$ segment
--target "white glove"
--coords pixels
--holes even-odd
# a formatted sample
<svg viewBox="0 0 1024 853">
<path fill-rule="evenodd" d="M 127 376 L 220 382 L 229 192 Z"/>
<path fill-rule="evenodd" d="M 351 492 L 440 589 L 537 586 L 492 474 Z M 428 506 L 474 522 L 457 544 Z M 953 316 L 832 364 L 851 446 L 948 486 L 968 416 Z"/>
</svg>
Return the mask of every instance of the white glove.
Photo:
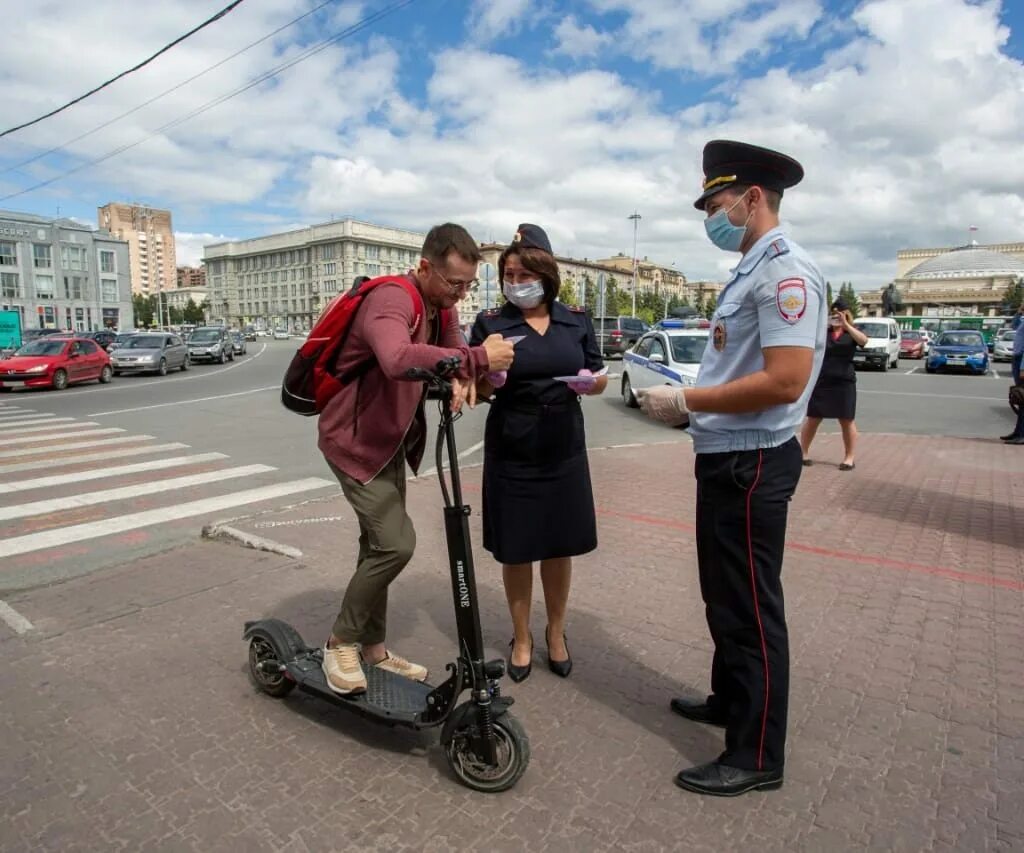
<svg viewBox="0 0 1024 853">
<path fill-rule="evenodd" d="M 657 420 L 672 426 L 680 426 L 689 422 L 689 411 L 686 405 L 684 389 L 666 385 L 662 385 L 649 389 L 635 391 L 636 395 L 643 412 L 653 419 Z"/>
</svg>

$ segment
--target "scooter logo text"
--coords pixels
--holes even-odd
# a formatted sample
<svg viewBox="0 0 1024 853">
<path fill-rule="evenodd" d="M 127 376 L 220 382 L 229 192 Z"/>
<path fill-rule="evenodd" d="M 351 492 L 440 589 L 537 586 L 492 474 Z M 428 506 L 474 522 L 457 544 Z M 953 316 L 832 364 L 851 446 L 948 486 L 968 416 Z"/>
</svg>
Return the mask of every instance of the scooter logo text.
<svg viewBox="0 0 1024 853">
<path fill-rule="evenodd" d="M 465 567 L 463 561 L 458 560 L 456 564 L 459 600 L 459 606 L 463 608 L 470 608 L 469 593 L 469 589 L 468 584 L 465 578 Z"/>
</svg>

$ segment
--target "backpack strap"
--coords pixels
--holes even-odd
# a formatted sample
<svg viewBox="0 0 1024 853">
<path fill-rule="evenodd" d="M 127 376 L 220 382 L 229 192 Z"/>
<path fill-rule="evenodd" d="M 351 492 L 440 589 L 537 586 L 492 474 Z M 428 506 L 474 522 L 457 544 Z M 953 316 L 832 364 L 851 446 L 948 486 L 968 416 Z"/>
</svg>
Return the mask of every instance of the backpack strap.
<svg viewBox="0 0 1024 853">
<path fill-rule="evenodd" d="M 369 292 L 381 284 L 400 284 L 406 291 L 412 300 L 414 312 L 413 326 L 410 330 L 410 339 L 415 335 L 423 320 L 424 310 L 423 298 L 419 290 L 405 277 L 386 276 L 357 283 L 350 291 L 351 295 L 364 300 Z M 371 368 L 377 364 L 376 356 L 372 356 L 364 362 L 356 366 L 339 378 L 344 383 L 348 383 L 365 375 Z M 335 352 L 340 353 L 354 324 L 354 320 L 345 331 L 344 335 Z"/>
</svg>

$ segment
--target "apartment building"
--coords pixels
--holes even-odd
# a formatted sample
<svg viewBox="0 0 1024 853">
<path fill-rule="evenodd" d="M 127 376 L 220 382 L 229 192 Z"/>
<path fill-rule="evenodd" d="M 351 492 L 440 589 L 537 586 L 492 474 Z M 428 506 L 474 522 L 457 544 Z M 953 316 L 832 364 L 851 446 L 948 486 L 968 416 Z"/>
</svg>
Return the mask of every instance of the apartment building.
<svg viewBox="0 0 1024 853">
<path fill-rule="evenodd" d="M 206 284 L 206 273 L 203 267 L 178 266 L 176 270 L 177 284 L 177 288 L 205 288 Z"/>
<path fill-rule="evenodd" d="M 69 219 L 52 219 L 10 211 L 0 211 L 0 309 L 19 311 L 23 328 L 54 328 L 81 331 L 103 328 L 130 329 L 134 324 L 128 243 Z"/>
<path fill-rule="evenodd" d="M 149 296 L 178 287 L 175 244 L 171 212 L 138 204 L 110 203 L 98 209 L 98 225 L 113 236 L 128 243 L 131 268 L 131 277 L 133 292 Z"/>
</svg>

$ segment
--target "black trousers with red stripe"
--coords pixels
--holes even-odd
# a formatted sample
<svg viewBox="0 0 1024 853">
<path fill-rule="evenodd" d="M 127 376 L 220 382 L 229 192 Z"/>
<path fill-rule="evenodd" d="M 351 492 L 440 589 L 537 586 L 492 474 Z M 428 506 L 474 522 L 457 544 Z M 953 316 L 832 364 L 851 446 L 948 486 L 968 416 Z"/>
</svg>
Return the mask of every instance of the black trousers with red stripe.
<svg viewBox="0 0 1024 853">
<path fill-rule="evenodd" d="M 789 502 L 797 486 L 802 468 L 802 453 L 796 438 L 776 448 L 728 453 L 697 454 L 695 467 L 697 482 L 697 540 L 700 583 L 714 649 L 709 704 L 719 707 L 727 716 L 726 749 L 719 760 L 726 765 L 753 770 L 781 769 L 784 764 L 789 682 L 789 650 L 781 576 Z"/>
</svg>

